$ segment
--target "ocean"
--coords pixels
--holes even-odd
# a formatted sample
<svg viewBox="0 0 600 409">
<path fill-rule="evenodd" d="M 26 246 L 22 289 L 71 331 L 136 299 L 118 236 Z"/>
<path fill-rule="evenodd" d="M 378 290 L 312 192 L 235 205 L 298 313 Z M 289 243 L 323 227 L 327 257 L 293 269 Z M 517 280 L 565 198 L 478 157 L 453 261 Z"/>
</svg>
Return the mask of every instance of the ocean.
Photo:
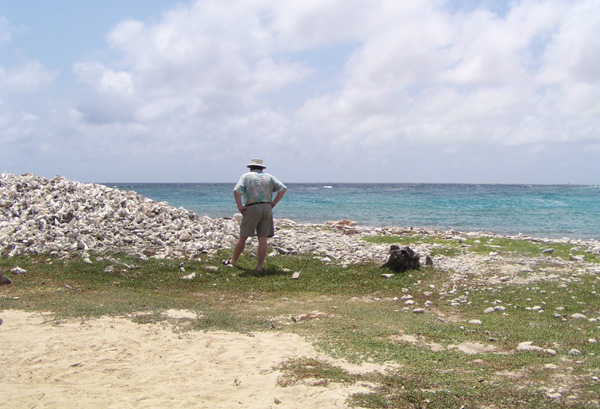
<svg viewBox="0 0 600 409">
<path fill-rule="evenodd" d="M 314 223 L 344 219 L 352 220 L 361 225 L 377 227 L 395 226 L 402 227 L 420 227 L 464 231 L 485 231 L 505 235 L 521 234 L 542 238 L 600 239 L 600 186 L 582 185 L 430 184 L 401 184 L 289 183 L 285 197 L 275 209 L 275 218 Z M 125 190 L 131 190 L 156 201 L 165 201 L 176 207 L 181 207 L 212 218 L 232 217 L 237 211 L 232 192 L 235 184 L 185 183 L 105 183 L 105 185 Z"/>
</svg>

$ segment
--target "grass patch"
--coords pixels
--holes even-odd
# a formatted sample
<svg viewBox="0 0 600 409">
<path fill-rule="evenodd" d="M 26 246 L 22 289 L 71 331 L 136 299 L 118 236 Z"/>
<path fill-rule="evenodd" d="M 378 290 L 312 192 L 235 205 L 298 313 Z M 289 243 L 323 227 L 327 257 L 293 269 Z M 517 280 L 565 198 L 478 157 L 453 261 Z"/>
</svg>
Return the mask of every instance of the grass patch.
<svg viewBox="0 0 600 409">
<path fill-rule="evenodd" d="M 349 372 L 341 368 L 315 359 L 305 358 L 287 361 L 281 365 L 278 369 L 284 371 L 284 375 L 278 380 L 278 384 L 283 387 L 291 386 L 303 382 L 309 382 L 313 385 L 325 386 L 332 382 L 345 383 L 353 383 L 360 379 L 360 376 L 350 374 Z"/>
<path fill-rule="evenodd" d="M 520 240 L 501 237 L 464 238 L 427 236 L 423 237 L 418 235 L 410 236 L 373 236 L 365 237 L 364 240 L 372 243 L 385 244 L 397 244 L 401 246 L 413 246 L 419 244 L 426 244 L 433 245 L 431 256 L 441 255 L 451 257 L 464 252 L 486 255 L 493 252 L 503 255 L 517 255 L 531 257 L 557 257 L 566 261 L 574 257 L 581 257 L 587 262 L 600 263 L 600 255 L 587 252 L 581 247 L 574 244 L 567 244 L 559 243 L 550 245 L 537 240 Z M 552 250 L 552 253 L 544 253 L 545 250 Z"/>
<path fill-rule="evenodd" d="M 13 280 L 13 285 L 0 287 L 0 311 L 8 309 L 53 312 L 57 318 L 115 316 L 128 316 L 140 324 L 155 324 L 169 319 L 165 312 L 172 309 L 192 311 L 197 318 L 186 318 L 178 331 L 221 330 L 241 332 L 264 331 L 286 331 L 308 337 L 321 352 L 357 365 L 366 362 L 390 366 L 387 371 L 351 373 L 337 365 L 307 358 L 285 362 L 279 369 L 283 374 L 279 382 L 282 387 L 298 384 L 325 385 L 332 383 L 367 386 L 368 392 L 355 393 L 349 400 L 350 405 L 371 408 L 445 408 L 450 407 L 537 408 L 542 407 L 597 408 L 600 403 L 600 348 L 595 340 L 600 340 L 600 277 L 596 274 L 565 269 L 554 273 L 558 277 L 528 285 L 491 284 L 485 276 L 453 278 L 446 272 L 427 268 L 396 275 L 391 279 L 381 278 L 382 270 L 374 263 L 344 267 L 326 264 L 310 255 L 269 258 L 263 273 L 252 271 L 256 261 L 246 256 L 238 269 L 219 264 L 220 258 L 203 257 L 196 260 L 141 260 L 117 254 L 110 257 L 93 258 L 93 264 L 86 264 L 79 257 L 63 260 L 41 255 L 0 260 L 0 269 Z M 446 256 L 467 252 L 485 254 L 494 251 L 509 257 L 538 259 L 546 245 L 525 240 L 493 239 L 473 239 L 370 237 L 369 241 L 404 245 L 431 244 Z M 552 257 L 568 257 L 574 253 L 572 246 L 556 246 Z M 517 351 L 517 345 L 528 341 L 543 349 L 555 351 Z M 17 265 L 28 273 L 16 276 L 7 272 Z M 548 398 L 550 391 L 560 391 L 562 399 Z M 300 272 L 300 278 L 293 281 L 291 272 Z M 572 314 L 583 314 L 586 318 L 574 319 Z M 593 263 L 598 258 L 584 253 Z M 194 272 L 194 278 L 182 279 Z M 581 355 L 570 354 L 575 348 Z"/>
</svg>

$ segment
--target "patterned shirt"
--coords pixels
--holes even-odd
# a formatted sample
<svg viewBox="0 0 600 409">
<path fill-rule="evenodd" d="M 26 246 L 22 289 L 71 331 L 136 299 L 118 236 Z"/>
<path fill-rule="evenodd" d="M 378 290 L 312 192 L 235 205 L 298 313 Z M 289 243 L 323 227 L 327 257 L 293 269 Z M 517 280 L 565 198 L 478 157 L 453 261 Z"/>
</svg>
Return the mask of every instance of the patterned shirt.
<svg viewBox="0 0 600 409">
<path fill-rule="evenodd" d="M 287 187 L 273 176 L 263 172 L 252 171 L 242 175 L 234 189 L 234 191 L 242 195 L 246 206 L 259 202 L 271 202 L 272 200 L 273 192 L 287 189 Z"/>
</svg>

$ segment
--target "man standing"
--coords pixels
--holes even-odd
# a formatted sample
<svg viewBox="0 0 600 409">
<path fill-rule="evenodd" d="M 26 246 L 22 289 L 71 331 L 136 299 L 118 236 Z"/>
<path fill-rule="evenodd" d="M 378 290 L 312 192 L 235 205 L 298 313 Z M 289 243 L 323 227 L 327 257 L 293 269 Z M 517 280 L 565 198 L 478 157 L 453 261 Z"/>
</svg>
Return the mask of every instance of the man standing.
<svg viewBox="0 0 600 409">
<path fill-rule="evenodd" d="M 258 236 L 258 258 L 256 271 L 260 272 L 267 252 L 267 237 L 274 236 L 274 228 L 272 210 L 284 195 L 287 187 L 273 176 L 262 171 L 266 168 L 261 159 L 252 159 L 248 167 L 251 171 L 242 175 L 234 189 L 234 196 L 238 209 L 243 216 L 240 229 L 240 234 L 230 261 L 224 263 L 235 266 L 239 257 L 244 249 L 249 236 Z M 274 192 L 278 192 L 275 199 L 271 199 Z M 243 196 L 245 205 L 241 205 Z"/>
</svg>

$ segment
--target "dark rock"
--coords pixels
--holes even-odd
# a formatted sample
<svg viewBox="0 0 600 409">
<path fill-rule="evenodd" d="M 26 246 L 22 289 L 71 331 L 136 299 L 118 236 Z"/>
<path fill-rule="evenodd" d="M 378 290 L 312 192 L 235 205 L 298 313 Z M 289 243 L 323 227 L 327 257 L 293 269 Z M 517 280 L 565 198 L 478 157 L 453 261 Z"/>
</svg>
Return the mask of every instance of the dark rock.
<svg viewBox="0 0 600 409">
<path fill-rule="evenodd" d="M 428 266 L 433 266 L 433 260 L 431 256 L 429 255 L 427 255 L 425 261 L 425 265 Z"/>
<path fill-rule="evenodd" d="M 415 270 L 420 267 L 419 256 L 413 250 L 408 247 L 401 248 L 397 245 L 390 245 L 390 255 L 388 261 L 380 267 L 382 268 L 386 267 L 393 271 L 398 272 L 402 272 L 410 270 Z"/>
<path fill-rule="evenodd" d="M 5 277 L 0 271 L 0 285 L 8 285 L 12 284 L 12 281 L 7 277 Z"/>
</svg>

